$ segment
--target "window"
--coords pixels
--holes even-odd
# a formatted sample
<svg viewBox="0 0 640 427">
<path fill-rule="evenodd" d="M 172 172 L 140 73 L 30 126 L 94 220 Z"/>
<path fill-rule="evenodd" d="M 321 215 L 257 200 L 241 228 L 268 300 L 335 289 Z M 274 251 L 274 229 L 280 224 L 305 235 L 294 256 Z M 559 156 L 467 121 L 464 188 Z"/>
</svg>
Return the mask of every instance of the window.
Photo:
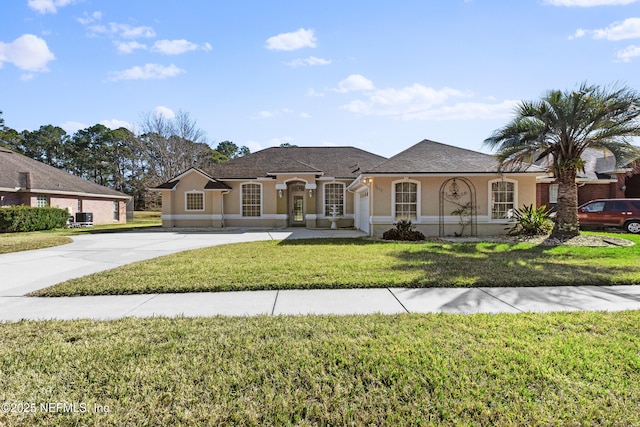
<svg viewBox="0 0 640 427">
<path fill-rule="evenodd" d="M 186 198 L 185 202 L 187 211 L 195 211 L 199 210 L 200 211 L 204 210 L 204 192 L 197 192 L 193 191 L 195 192 L 190 192 L 186 193 Z"/>
<path fill-rule="evenodd" d="M 39 207 L 48 207 L 49 205 L 49 197 L 46 195 L 37 195 L 37 199 L 36 202 L 37 202 L 36 206 Z"/>
<path fill-rule="evenodd" d="M 324 211 L 325 216 L 331 216 L 332 208 L 334 206 L 336 207 L 337 215 L 344 215 L 344 184 L 340 183 L 330 183 L 324 185 L 324 197 L 325 207 Z"/>
<path fill-rule="evenodd" d="M 558 194 L 558 184 L 550 184 L 549 189 L 549 203 L 552 204 L 557 204 Z"/>
<path fill-rule="evenodd" d="M 416 182 L 405 182 L 396 182 L 394 187 L 395 191 L 395 199 L 394 203 L 395 211 L 395 220 L 417 220 L 418 192 L 417 190 L 418 186 Z"/>
<path fill-rule="evenodd" d="M 114 201 L 113 204 L 113 220 L 118 221 L 119 221 L 120 216 L 119 207 L 119 203 L 118 201 Z"/>
<path fill-rule="evenodd" d="M 596 202 L 588 204 L 589 205 L 584 206 L 583 211 L 586 212 L 601 212 L 604 210 L 605 202 L 601 201 L 600 202 Z"/>
<path fill-rule="evenodd" d="M 242 217 L 259 217 L 261 214 L 261 184 L 242 184 Z"/>
<path fill-rule="evenodd" d="M 500 180 L 491 182 L 491 219 L 507 219 L 509 214 L 516 206 L 515 182 L 511 181 Z"/>
<path fill-rule="evenodd" d="M 77 212 L 82 212 L 82 199 L 78 199 L 77 202 Z"/>
</svg>

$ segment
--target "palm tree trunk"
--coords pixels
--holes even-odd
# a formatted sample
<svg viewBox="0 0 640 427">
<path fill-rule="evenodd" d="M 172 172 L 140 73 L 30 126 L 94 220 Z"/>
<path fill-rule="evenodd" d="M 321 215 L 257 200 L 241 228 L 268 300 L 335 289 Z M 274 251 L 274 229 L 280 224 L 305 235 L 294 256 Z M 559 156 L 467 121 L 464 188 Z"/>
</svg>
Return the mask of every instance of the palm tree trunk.
<svg viewBox="0 0 640 427">
<path fill-rule="evenodd" d="M 551 233 L 551 237 L 565 239 L 579 235 L 579 226 L 577 213 L 578 201 L 577 186 L 575 180 L 577 173 L 575 167 L 565 167 L 558 171 L 557 175 L 558 189 L 558 197 L 556 221 L 553 229 Z"/>
</svg>

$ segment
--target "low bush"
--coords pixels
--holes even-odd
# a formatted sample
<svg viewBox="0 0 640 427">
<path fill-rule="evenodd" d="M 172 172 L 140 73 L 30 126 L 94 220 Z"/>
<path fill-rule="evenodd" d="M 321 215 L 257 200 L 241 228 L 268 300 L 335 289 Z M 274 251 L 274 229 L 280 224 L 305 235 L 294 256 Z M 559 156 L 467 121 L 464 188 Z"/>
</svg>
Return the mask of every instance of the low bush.
<svg viewBox="0 0 640 427">
<path fill-rule="evenodd" d="M 42 207 L 16 206 L 14 207 L 8 207 L 0 209 L 0 232 L 24 232 L 46 230 L 65 227 L 67 223 L 69 215 L 68 211 L 64 209 L 48 207 Z"/>
<path fill-rule="evenodd" d="M 424 234 L 419 231 L 415 230 L 415 226 L 408 220 L 401 220 L 394 224 L 394 228 L 384 232 L 382 237 L 386 240 L 413 241 L 425 240 Z"/>
<path fill-rule="evenodd" d="M 553 228 L 553 223 L 549 216 L 550 212 L 545 205 L 535 208 L 531 205 L 527 206 L 526 205 L 521 209 L 515 209 L 513 212 L 513 217 L 516 221 L 516 223 L 509 231 L 509 235 L 527 235 L 527 236 L 548 234 Z"/>
</svg>

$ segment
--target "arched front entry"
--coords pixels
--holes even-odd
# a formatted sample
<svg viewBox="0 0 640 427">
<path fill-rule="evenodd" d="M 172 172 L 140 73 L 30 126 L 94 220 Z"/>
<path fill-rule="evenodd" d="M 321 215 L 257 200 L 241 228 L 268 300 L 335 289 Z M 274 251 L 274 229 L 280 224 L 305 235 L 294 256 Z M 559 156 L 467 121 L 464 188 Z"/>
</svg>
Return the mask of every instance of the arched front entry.
<svg viewBox="0 0 640 427">
<path fill-rule="evenodd" d="M 439 216 L 439 236 L 445 237 L 445 222 L 448 217 L 451 225 L 451 217 L 458 219 L 458 231 L 452 231 L 455 236 L 477 236 L 477 207 L 475 186 L 468 179 L 461 177 L 447 179 L 440 187 Z"/>
</svg>

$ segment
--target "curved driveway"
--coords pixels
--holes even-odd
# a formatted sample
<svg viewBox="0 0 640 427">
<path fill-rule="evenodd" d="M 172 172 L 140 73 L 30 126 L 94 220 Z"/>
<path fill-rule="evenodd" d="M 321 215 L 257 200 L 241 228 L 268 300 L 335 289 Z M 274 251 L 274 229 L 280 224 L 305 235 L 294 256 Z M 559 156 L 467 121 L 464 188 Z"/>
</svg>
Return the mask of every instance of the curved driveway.
<svg viewBox="0 0 640 427">
<path fill-rule="evenodd" d="M 73 236 L 73 242 L 69 244 L 45 249 L 5 254 L 0 255 L 0 296 L 20 296 L 71 279 L 121 266 L 130 263 L 188 250 L 231 243 L 266 240 L 280 240 L 296 238 L 341 237 L 362 237 L 363 233 L 353 230 L 311 230 L 301 228 L 291 229 L 266 230 L 262 231 L 239 229 L 221 232 L 201 231 L 144 231 L 113 233 L 101 233 Z"/>
</svg>

